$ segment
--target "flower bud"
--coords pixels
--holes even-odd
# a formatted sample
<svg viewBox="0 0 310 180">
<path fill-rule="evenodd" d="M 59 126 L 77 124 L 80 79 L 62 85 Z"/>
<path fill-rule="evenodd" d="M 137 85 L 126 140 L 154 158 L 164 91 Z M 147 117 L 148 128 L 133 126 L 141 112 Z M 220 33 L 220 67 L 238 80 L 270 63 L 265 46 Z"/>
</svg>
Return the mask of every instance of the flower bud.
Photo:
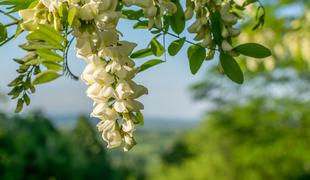
<svg viewBox="0 0 310 180">
<path fill-rule="evenodd" d="M 232 50 L 234 48 L 230 45 L 232 44 L 230 44 L 225 40 L 223 41 L 221 46 L 223 51 L 228 52 Z"/>
</svg>

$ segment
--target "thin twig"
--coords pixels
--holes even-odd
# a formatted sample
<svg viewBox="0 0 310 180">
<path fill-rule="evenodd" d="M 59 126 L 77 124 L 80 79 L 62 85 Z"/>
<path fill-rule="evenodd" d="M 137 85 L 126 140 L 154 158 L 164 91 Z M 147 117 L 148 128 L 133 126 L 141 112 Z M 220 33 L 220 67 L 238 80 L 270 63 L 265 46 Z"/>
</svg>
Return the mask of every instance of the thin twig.
<svg viewBox="0 0 310 180">
<path fill-rule="evenodd" d="M 15 21 L 19 21 L 20 20 L 16 18 L 10 14 L 2 10 L 0 10 L 0 14 L 1 12 L 2 14 L 7 16 L 13 20 Z"/>
<path fill-rule="evenodd" d="M 68 44 L 67 43 L 66 48 L 64 56 L 64 73 L 65 75 L 69 75 L 72 79 L 77 80 L 80 78 L 74 74 L 73 73 L 70 69 L 68 63 L 68 53 L 71 46 L 75 38 L 73 37 L 72 37 Z"/>
<path fill-rule="evenodd" d="M 18 23 L 17 21 L 15 22 L 14 22 L 4 25 L 4 27 L 9 27 L 15 25 L 19 24 Z"/>
<path fill-rule="evenodd" d="M 198 44 L 188 40 L 185 38 L 185 42 L 186 42 L 193 45 L 203 48 L 205 48 L 207 47 L 204 47 Z M 181 39 L 181 37 L 172 33 L 168 32 L 164 32 L 167 34 L 176 38 Z M 221 51 L 219 49 L 207 48 L 207 49 L 213 50 L 216 51 Z"/>
<path fill-rule="evenodd" d="M 1 47 L 11 40 L 16 36 L 14 35 L 12 35 L 12 36 L 8 38 L 4 41 L 0 43 L 0 47 Z"/>
</svg>

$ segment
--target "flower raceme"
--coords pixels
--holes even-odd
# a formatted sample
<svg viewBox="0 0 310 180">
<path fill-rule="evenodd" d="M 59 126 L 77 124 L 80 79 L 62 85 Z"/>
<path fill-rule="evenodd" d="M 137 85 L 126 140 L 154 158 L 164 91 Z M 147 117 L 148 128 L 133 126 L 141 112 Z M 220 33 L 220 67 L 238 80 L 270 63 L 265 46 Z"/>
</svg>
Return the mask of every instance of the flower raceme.
<svg viewBox="0 0 310 180">
<path fill-rule="evenodd" d="M 76 47 L 78 56 L 86 60 L 88 64 L 80 77 L 89 87 L 86 93 L 94 102 L 94 109 L 90 116 L 101 119 L 97 126 L 100 132 L 102 132 L 102 137 L 108 144 L 107 148 L 114 148 L 120 146 L 124 141 L 124 150 L 128 151 L 137 143 L 134 139 L 133 134 L 137 120 L 134 113 L 140 112 L 144 108 L 142 104 L 135 99 L 147 93 L 146 88 L 133 82 L 133 79 L 137 73 L 134 62 L 129 57 L 136 46 L 134 42 L 120 41 L 118 33 L 116 29 L 117 24 L 120 17 L 120 13 L 115 11 L 117 1 L 104 2 L 106 1 L 89 1 L 80 8 L 78 8 L 78 17 L 83 21 L 92 21 L 96 22 L 85 30 L 79 27 L 76 28 L 76 33 L 77 43 Z"/>
<path fill-rule="evenodd" d="M 139 97 L 148 93 L 148 91 L 144 86 L 136 84 L 133 80 L 138 71 L 133 60 L 129 57 L 137 44 L 125 41 L 120 41 L 120 36 L 116 29 L 121 13 L 115 10 L 118 3 L 118 0 L 45 0 L 41 0 L 35 7 L 18 12 L 24 21 L 21 26 L 24 30 L 31 31 L 35 30 L 39 24 L 50 24 L 57 30 L 62 31 L 59 21 L 59 9 L 62 4 L 66 4 L 69 8 L 76 8 L 76 21 L 72 24 L 73 33 L 77 41 L 76 46 L 77 56 L 87 61 L 87 65 L 80 78 L 89 86 L 86 93 L 94 102 L 94 109 L 90 116 L 101 119 L 97 126 L 99 131 L 102 132 L 102 137 L 108 144 L 107 148 L 114 148 L 119 146 L 124 142 L 124 150 L 128 152 L 136 143 L 133 133 L 138 122 L 136 115 L 144 108 L 142 103 L 136 100 Z"/>
<path fill-rule="evenodd" d="M 195 41 L 201 41 L 201 45 L 206 48 L 210 49 L 209 54 L 207 58 L 209 59 L 213 59 L 215 54 L 214 47 L 215 43 L 212 34 L 212 22 L 214 22 L 213 18 L 219 18 L 221 22 L 221 27 L 218 28 L 221 30 L 221 39 L 222 37 L 220 49 L 224 52 L 234 54 L 234 52 L 232 52 L 233 48 L 230 38 L 239 36 L 240 30 L 234 27 L 237 23 L 240 18 L 231 12 L 232 6 L 232 1 L 217 0 L 210 4 L 210 0 L 187 0 L 186 3 L 185 19 L 189 20 L 196 14 L 196 19 L 193 23 L 187 30 L 191 33 L 196 34 Z M 218 12 L 218 16 L 214 14 Z M 208 7 L 208 10 L 205 8 Z M 213 13 L 211 17 L 211 13 Z"/>
</svg>

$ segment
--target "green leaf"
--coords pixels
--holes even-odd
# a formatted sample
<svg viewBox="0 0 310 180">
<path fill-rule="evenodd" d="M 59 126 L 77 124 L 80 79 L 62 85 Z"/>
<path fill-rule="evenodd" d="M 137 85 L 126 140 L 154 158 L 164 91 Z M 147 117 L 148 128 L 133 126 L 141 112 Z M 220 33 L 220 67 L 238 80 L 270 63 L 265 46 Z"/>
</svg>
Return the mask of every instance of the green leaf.
<svg viewBox="0 0 310 180">
<path fill-rule="evenodd" d="M 211 13 L 211 18 L 210 16 L 211 22 L 211 28 L 212 26 L 211 30 L 214 38 L 215 43 L 219 46 L 221 46 L 222 42 L 221 27 L 222 26 L 221 21 L 221 15 L 219 11 L 217 10 L 213 13 Z"/>
<path fill-rule="evenodd" d="M 22 75 L 19 76 L 11 82 L 8 86 L 11 87 L 17 86 L 23 82 L 23 80 L 24 76 Z"/>
<path fill-rule="evenodd" d="M 144 124 L 144 118 L 142 113 L 141 112 L 138 112 L 137 111 L 136 116 L 138 123 L 137 121 L 138 125 L 143 126 Z"/>
<path fill-rule="evenodd" d="M 30 99 L 28 95 L 26 94 L 24 94 L 23 97 L 23 99 L 27 106 L 30 105 L 31 100 Z"/>
<path fill-rule="evenodd" d="M 181 50 L 184 44 L 186 39 L 184 38 L 180 38 L 182 39 L 179 39 L 175 41 L 174 41 L 169 45 L 168 50 L 169 55 L 174 56 Z"/>
<path fill-rule="evenodd" d="M 14 36 L 15 40 L 23 31 L 23 30 L 20 26 L 20 25 L 19 23 L 16 29 L 16 31 Z"/>
<path fill-rule="evenodd" d="M 196 74 L 199 70 L 200 69 L 203 62 L 206 56 L 206 52 L 205 48 L 201 47 L 197 45 L 193 45 L 189 47 L 187 53 L 189 61 L 190 67 L 190 71 L 191 69 L 192 74 Z"/>
<path fill-rule="evenodd" d="M 7 38 L 7 30 L 5 26 L 1 23 L 0 24 L 0 42 L 2 42 L 6 40 Z"/>
<path fill-rule="evenodd" d="M 122 18 L 123 18 L 131 20 L 139 20 L 142 16 L 143 18 L 143 10 L 136 10 L 138 11 L 132 10 L 122 10 Z"/>
<path fill-rule="evenodd" d="M 150 60 L 146 62 L 139 67 L 139 72 L 142 72 L 150 68 L 159 64 L 163 63 L 165 61 L 163 61 L 159 59 L 152 59 L 154 60 Z"/>
<path fill-rule="evenodd" d="M 165 48 L 157 41 L 158 40 L 154 38 L 150 41 L 152 42 L 150 43 L 152 51 L 155 56 L 159 57 L 163 55 L 165 51 Z"/>
<path fill-rule="evenodd" d="M 148 29 L 148 21 L 144 20 L 146 21 L 140 21 L 136 23 L 133 27 L 135 29 Z"/>
<path fill-rule="evenodd" d="M 38 59 L 33 59 L 28 61 L 24 64 L 27 65 L 36 65 L 42 63 L 42 60 Z"/>
<path fill-rule="evenodd" d="M 148 56 L 153 55 L 153 52 L 151 48 L 145 48 L 147 49 L 142 49 L 135 52 L 129 57 L 133 58 L 143 58 Z"/>
<path fill-rule="evenodd" d="M 5 5 L 10 6 L 6 9 L 11 9 L 10 13 L 12 12 L 16 12 L 22 10 L 22 9 L 26 9 L 34 2 L 38 2 L 38 0 L 21 0 L 23 1 L 19 0 L 5 0 L 0 2 L 0 5 Z"/>
<path fill-rule="evenodd" d="M 185 27 L 185 17 L 183 9 L 179 1 L 180 0 L 174 0 L 173 2 L 176 4 L 177 8 L 177 12 L 171 16 L 170 16 L 169 20 L 170 18 L 170 25 L 172 29 L 176 34 L 180 34 L 184 31 Z"/>
<path fill-rule="evenodd" d="M 33 82 L 34 86 L 35 85 L 46 83 L 54 80 L 60 77 L 62 75 L 59 75 L 56 71 L 52 70 L 48 70 L 43 72 L 42 72 L 38 74 Z"/>
<path fill-rule="evenodd" d="M 243 73 L 239 65 L 231 55 L 225 53 L 221 53 L 220 56 L 220 62 L 225 74 L 233 81 L 239 84 L 242 84 L 244 82 L 244 78 Z"/>
<path fill-rule="evenodd" d="M 67 20 L 69 25 L 72 26 L 72 24 L 76 15 L 77 11 L 75 7 L 74 7 L 69 10 L 69 11 Z"/>
<path fill-rule="evenodd" d="M 63 57 L 54 52 L 50 50 L 44 49 L 40 49 L 42 50 L 38 50 L 37 53 L 43 60 L 43 62 L 58 62 L 63 61 Z"/>
<path fill-rule="evenodd" d="M 234 48 L 234 50 L 246 56 L 257 58 L 265 58 L 271 56 L 271 51 L 267 48 L 259 44 L 255 43 L 247 43 L 238 46 Z"/>
<path fill-rule="evenodd" d="M 28 51 L 32 51 L 40 49 L 52 49 L 56 48 L 54 46 L 49 44 L 45 42 L 28 42 L 19 46 L 21 47 L 21 48 Z"/>
<path fill-rule="evenodd" d="M 39 28 L 36 30 L 30 33 L 27 37 L 28 40 L 35 40 L 44 41 L 52 45 L 54 45 L 55 49 L 58 49 L 63 50 L 64 48 L 62 44 L 65 40 L 64 36 L 63 38 L 61 34 L 61 33 L 57 31 L 52 27 L 48 25 L 39 25 Z"/>
<path fill-rule="evenodd" d="M 42 63 L 47 69 L 52 70 L 58 71 L 62 69 L 62 66 L 54 62 L 44 62 Z"/>
<path fill-rule="evenodd" d="M 21 112 L 21 111 L 23 108 L 24 100 L 23 99 L 19 99 L 17 103 L 16 110 L 15 108 L 15 113 L 17 113 Z"/>
</svg>

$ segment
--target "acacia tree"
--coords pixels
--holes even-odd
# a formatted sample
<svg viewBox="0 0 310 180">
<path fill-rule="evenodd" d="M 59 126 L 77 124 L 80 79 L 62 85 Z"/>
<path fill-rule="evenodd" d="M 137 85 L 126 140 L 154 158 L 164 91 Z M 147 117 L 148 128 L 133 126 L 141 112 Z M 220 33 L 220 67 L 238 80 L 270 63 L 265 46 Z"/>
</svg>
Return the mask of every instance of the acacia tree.
<svg viewBox="0 0 310 180">
<path fill-rule="evenodd" d="M 242 71 L 235 59 L 239 54 L 256 58 L 266 58 L 272 53 L 264 46 L 252 42 L 240 45 L 234 43 L 240 34 L 239 23 L 246 17 L 245 10 L 253 7 L 257 8 L 256 16 L 258 20 L 253 29 L 257 29 L 264 24 L 265 10 L 260 1 L 256 0 L 187 0 L 185 4 L 178 0 L 42 0 L 0 0 L 0 3 L 4 9 L 0 12 L 11 19 L 13 23 L 5 24 L 0 24 L 0 40 L 2 45 L 18 36 L 23 32 L 27 32 L 26 43 L 19 46 L 27 52 L 23 58 L 13 59 L 20 64 L 18 77 L 9 84 L 13 89 L 9 94 L 14 99 L 18 99 L 16 112 L 20 112 L 24 104 L 29 105 L 30 101 L 29 95 L 34 93 L 37 85 L 52 81 L 63 75 L 67 75 L 75 79 L 79 79 L 72 74 L 68 65 L 68 51 L 75 39 L 77 56 L 88 63 L 80 78 L 88 85 L 87 95 L 94 100 L 94 110 L 90 115 L 101 120 L 97 125 L 102 134 L 103 139 L 108 143 L 108 148 L 119 147 L 123 142 L 125 151 L 130 150 L 136 143 L 133 136 L 135 125 L 143 125 L 143 117 L 141 110 L 145 107 L 136 99 L 149 92 L 144 86 L 136 84 L 133 79 L 137 74 L 158 64 L 163 63 L 167 55 L 174 56 L 178 54 L 186 42 L 190 44 L 187 50 L 189 65 L 192 74 L 196 74 L 205 60 L 217 59 L 214 56 L 219 56 L 219 70 L 226 74 L 228 78 L 237 83 L 242 84 L 244 80 Z M 130 21 L 135 21 L 134 29 L 146 29 L 154 36 L 146 48 L 134 51 L 137 44 L 123 40 L 121 30 L 118 30 L 118 23 L 121 18 Z M 132 59 L 143 58 L 149 58 L 156 57 L 137 67 Z M 192 39 L 181 36 L 185 29 L 196 36 Z M 8 37 L 7 27 L 16 26 L 17 31 Z M 177 39 L 167 45 L 165 36 L 172 36 Z M 187 27 L 186 20 L 191 24 Z M 17 11 L 20 18 L 17 18 Z"/>
</svg>

